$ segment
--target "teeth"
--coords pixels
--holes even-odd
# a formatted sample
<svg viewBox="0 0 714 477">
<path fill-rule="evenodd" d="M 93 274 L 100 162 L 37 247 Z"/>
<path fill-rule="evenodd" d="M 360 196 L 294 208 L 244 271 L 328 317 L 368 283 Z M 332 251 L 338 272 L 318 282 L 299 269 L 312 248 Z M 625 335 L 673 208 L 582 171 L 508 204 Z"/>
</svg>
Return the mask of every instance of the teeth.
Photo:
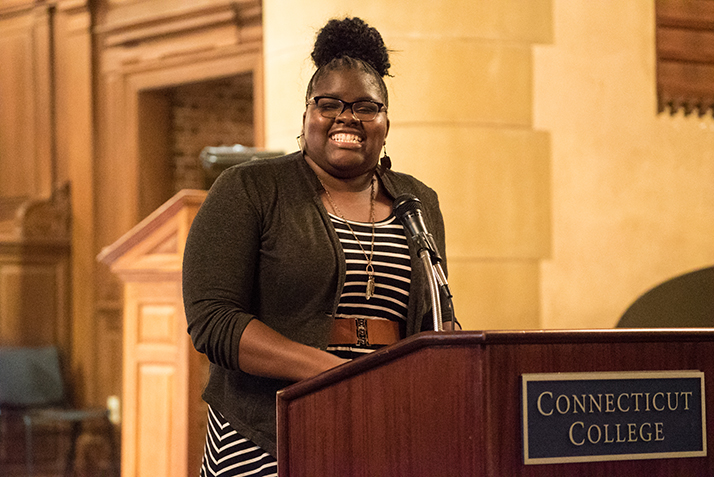
<svg viewBox="0 0 714 477">
<path fill-rule="evenodd" d="M 360 137 L 355 135 L 343 133 L 337 133 L 332 136 L 332 139 L 337 142 L 338 142 L 360 143 L 362 141 Z"/>
</svg>

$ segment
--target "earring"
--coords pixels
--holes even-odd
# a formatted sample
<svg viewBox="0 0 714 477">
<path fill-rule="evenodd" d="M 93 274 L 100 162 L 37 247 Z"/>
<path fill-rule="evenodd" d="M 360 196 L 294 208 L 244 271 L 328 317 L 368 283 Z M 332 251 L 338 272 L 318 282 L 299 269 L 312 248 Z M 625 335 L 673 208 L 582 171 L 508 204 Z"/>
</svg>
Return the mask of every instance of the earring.
<svg viewBox="0 0 714 477">
<path fill-rule="evenodd" d="M 304 140 L 303 142 L 304 134 L 302 133 L 296 137 L 297 142 L 299 150 L 304 154 L 305 151 L 304 146 Z"/>
<path fill-rule="evenodd" d="M 301 132 L 299 136 L 294 139 L 297 139 L 298 144 L 298 148 L 304 155 L 305 153 L 305 133 Z"/>
<path fill-rule="evenodd" d="M 392 163 L 391 162 L 391 158 L 387 155 L 386 146 L 386 142 L 384 145 L 384 150 L 382 158 L 380 160 L 381 165 L 383 169 L 387 170 L 391 168 Z"/>
</svg>

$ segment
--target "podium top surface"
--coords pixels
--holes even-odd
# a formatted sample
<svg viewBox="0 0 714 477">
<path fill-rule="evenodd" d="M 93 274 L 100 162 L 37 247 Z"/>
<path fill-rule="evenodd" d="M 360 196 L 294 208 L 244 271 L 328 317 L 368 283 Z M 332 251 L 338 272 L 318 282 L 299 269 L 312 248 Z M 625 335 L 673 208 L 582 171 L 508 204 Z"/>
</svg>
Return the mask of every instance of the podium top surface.
<svg viewBox="0 0 714 477">
<path fill-rule="evenodd" d="M 459 347 L 491 347 L 505 345 L 518 345 L 618 343 L 714 342 L 714 328 L 644 328 L 640 329 L 589 329 L 555 330 L 486 330 L 443 332 L 423 332 L 405 339 L 393 345 L 376 351 L 314 377 L 291 385 L 279 391 L 277 396 L 278 402 L 287 402 L 336 383 L 345 379 L 412 353 L 428 348 Z"/>
</svg>

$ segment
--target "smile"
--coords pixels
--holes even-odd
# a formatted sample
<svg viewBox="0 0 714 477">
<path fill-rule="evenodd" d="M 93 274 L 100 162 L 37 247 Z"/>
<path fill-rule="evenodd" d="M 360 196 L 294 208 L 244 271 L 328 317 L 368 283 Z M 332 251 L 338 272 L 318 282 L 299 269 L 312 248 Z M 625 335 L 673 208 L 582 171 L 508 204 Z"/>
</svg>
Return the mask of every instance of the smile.
<svg viewBox="0 0 714 477">
<path fill-rule="evenodd" d="M 350 143 L 357 144 L 362 142 L 362 138 L 358 136 L 353 134 L 341 133 L 337 133 L 329 137 L 334 141 L 342 143 Z"/>
</svg>

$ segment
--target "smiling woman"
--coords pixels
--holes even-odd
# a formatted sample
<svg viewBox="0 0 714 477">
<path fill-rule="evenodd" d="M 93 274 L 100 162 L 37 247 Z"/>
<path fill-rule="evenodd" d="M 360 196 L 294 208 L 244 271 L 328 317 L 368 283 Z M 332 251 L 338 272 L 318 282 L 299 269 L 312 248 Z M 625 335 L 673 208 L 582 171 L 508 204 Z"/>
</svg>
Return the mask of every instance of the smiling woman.
<svg viewBox="0 0 714 477">
<path fill-rule="evenodd" d="M 214 184 L 192 224 L 185 249 L 183 290 L 188 327 L 195 347 L 211 360 L 210 378 L 203 395 L 209 406 L 209 423 L 202 475 L 276 475 L 275 393 L 284 386 L 315 375 L 430 327 L 431 306 L 427 281 L 414 248 L 408 245 L 404 229 L 392 212 L 394 198 L 412 193 L 422 201 L 425 222 L 440 250 L 445 250 L 443 222 L 435 191 L 413 177 L 392 171 L 388 156 L 380 158 L 389 130 L 387 89 L 382 78 L 389 72 L 389 54 L 378 31 L 357 18 L 330 21 L 318 34 L 312 56 L 317 69 L 308 86 L 300 140 L 301 151 L 280 158 L 252 161 L 227 169 Z"/>
<path fill-rule="evenodd" d="M 382 106 L 384 99 L 375 84 L 372 75 L 360 69 L 349 69 L 331 71 L 321 76 L 314 86 L 315 96 L 308 101 L 303 123 L 304 145 L 304 154 L 307 161 L 324 184 L 341 192 L 355 192 L 366 191 L 370 183 L 379 159 L 379 154 L 384 146 L 389 127 L 386 109 Z M 364 108 L 358 113 L 354 113 L 354 105 L 365 103 L 377 109 L 376 113 L 371 108 L 369 114 L 365 114 Z M 388 215 L 391 201 L 387 200 L 382 212 Z M 325 104 L 334 106 L 325 113 Z M 387 198 L 380 193 L 381 198 Z"/>
<path fill-rule="evenodd" d="M 358 220 L 370 219 L 358 212 L 368 210 L 370 198 L 367 190 L 370 184 L 389 130 L 389 121 L 387 116 L 388 92 L 382 77 L 387 74 L 390 67 L 387 50 L 378 32 L 358 19 L 347 19 L 342 21 L 332 20 L 319 33 L 312 56 L 317 68 L 307 87 L 306 109 L 303 119 L 303 154 L 326 188 L 333 189 L 346 203 L 357 201 L 346 213 Z M 377 190 L 377 216 L 384 218 L 391 212 L 391 200 Z"/>
</svg>

